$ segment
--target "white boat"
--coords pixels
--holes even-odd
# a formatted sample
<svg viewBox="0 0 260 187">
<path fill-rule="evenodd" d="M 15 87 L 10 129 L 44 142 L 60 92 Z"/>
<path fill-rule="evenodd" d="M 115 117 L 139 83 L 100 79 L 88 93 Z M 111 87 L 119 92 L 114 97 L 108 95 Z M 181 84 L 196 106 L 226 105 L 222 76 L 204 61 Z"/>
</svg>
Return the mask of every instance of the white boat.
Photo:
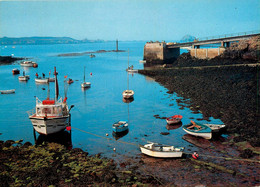
<svg viewBox="0 0 260 187">
<path fill-rule="evenodd" d="M 0 90 L 0 93 L 3 94 L 10 94 L 15 93 L 15 89 L 10 89 L 12 90 Z"/>
<path fill-rule="evenodd" d="M 177 147 L 166 145 L 164 145 L 156 143 L 151 143 L 147 144 L 143 145 L 145 146 L 140 146 L 141 152 L 149 156 L 160 158 L 171 158 L 182 157 L 183 151 L 184 151 L 184 147 Z"/>
<path fill-rule="evenodd" d="M 146 63 L 146 60 L 139 60 L 140 63 Z"/>
<path fill-rule="evenodd" d="M 51 82 L 55 82 L 55 78 L 54 77 L 50 78 L 49 76 L 48 81 Z"/>
<path fill-rule="evenodd" d="M 85 66 L 84 69 L 84 81 L 81 85 L 82 88 L 88 88 L 92 85 L 91 84 L 90 82 L 86 82 L 85 79 Z"/>
<path fill-rule="evenodd" d="M 191 123 L 187 125 L 185 125 L 183 126 L 183 130 L 189 134 L 193 135 L 194 136 L 202 137 L 206 139 L 211 139 L 212 137 L 212 132 L 211 128 L 210 128 L 207 126 L 203 124 L 196 123 L 192 121 L 191 122 Z"/>
<path fill-rule="evenodd" d="M 18 77 L 19 81 L 26 81 L 30 79 L 29 75 L 23 75 L 25 76 L 20 76 Z"/>
<path fill-rule="evenodd" d="M 115 123 L 112 125 L 112 127 L 114 132 L 116 133 L 120 133 L 125 131 L 128 130 L 128 122 L 126 121 L 119 121 Z"/>
<path fill-rule="evenodd" d="M 125 90 L 125 92 L 124 90 L 122 94 L 124 99 L 132 99 L 134 95 L 134 91 L 132 90 Z"/>
<path fill-rule="evenodd" d="M 49 98 L 49 89 L 48 91 L 48 95 L 46 100 L 41 101 L 40 99 L 36 98 L 36 107 L 30 111 L 28 113 L 34 129 L 36 131 L 40 134 L 42 134 L 46 135 L 56 133 L 65 130 L 66 126 L 70 126 L 70 111 L 73 106 L 73 105 L 68 109 L 67 101 L 67 97 L 65 95 L 65 99 L 60 98 L 58 99 L 59 92 L 57 79 L 57 75 L 55 73 L 55 99 L 51 100 Z M 56 69 L 55 67 L 55 71 L 56 73 Z"/>
<path fill-rule="evenodd" d="M 19 65 L 26 67 L 37 67 L 38 66 L 37 63 L 36 63 L 32 61 L 25 61 L 23 62 Z"/>
<path fill-rule="evenodd" d="M 129 76 L 127 72 L 127 90 L 123 91 L 123 93 L 122 94 L 124 99 L 132 99 L 134 95 L 134 91 L 133 90 L 129 90 Z M 128 51 L 128 68 L 129 66 L 129 49 Z"/>
<path fill-rule="evenodd" d="M 226 125 L 222 124 L 203 124 L 209 127 L 212 131 L 213 132 L 218 132 L 222 129 L 226 127 Z"/>
<path fill-rule="evenodd" d="M 49 82 L 49 78 L 44 78 L 38 77 L 40 78 L 35 78 L 35 81 L 36 83 L 45 84 Z"/>
<path fill-rule="evenodd" d="M 126 69 L 127 72 L 132 73 L 137 73 L 139 71 L 137 69 L 133 69 L 133 65 L 129 67 Z"/>
</svg>

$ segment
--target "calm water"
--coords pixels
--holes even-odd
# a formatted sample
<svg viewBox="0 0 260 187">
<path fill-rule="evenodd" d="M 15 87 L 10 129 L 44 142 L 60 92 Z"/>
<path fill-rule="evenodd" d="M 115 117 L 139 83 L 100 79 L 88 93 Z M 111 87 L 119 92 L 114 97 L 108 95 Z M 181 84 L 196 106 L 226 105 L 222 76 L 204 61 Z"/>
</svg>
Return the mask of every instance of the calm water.
<svg viewBox="0 0 260 187">
<path fill-rule="evenodd" d="M 143 144 L 149 141 L 179 146 L 184 146 L 193 150 L 198 149 L 181 138 L 185 133 L 181 127 L 173 130 L 166 130 L 166 121 L 163 119 L 157 119 L 153 116 L 157 114 L 162 117 L 180 114 L 184 116 L 182 120 L 183 124 L 189 123 L 190 117 L 201 118 L 202 114 L 193 114 L 189 108 L 180 109 L 176 102 L 179 97 L 175 94 L 167 94 L 167 89 L 150 79 L 142 75 L 137 74 L 129 75 L 129 87 L 135 91 L 134 101 L 128 104 L 123 102 L 122 97 L 122 93 L 127 87 L 127 73 L 125 70 L 127 67 L 128 52 L 110 53 L 98 53 L 94 59 L 88 56 L 64 57 L 58 57 L 57 54 L 73 52 L 80 52 L 100 50 L 111 50 L 115 48 L 115 42 L 107 42 L 105 43 L 97 43 L 70 45 L 41 45 L 11 46 L 0 46 L 2 56 L 14 54 L 17 57 L 27 57 L 38 63 L 39 68 L 22 68 L 19 64 L 0 66 L 0 90 L 9 89 L 16 89 L 16 93 L 8 95 L 0 95 L 0 136 L 0 140 L 16 140 L 23 139 L 24 142 L 29 141 L 34 144 L 33 128 L 26 112 L 35 107 L 35 95 L 42 100 L 46 98 L 47 94 L 47 85 L 36 85 L 34 81 L 36 71 L 40 76 L 43 72 L 48 76 L 50 70 L 53 74 L 54 65 L 57 68 L 60 91 L 60 95 L 64 97 L 64 76 L 66 75 L 76 81 L 72 84 L 68 86 L 68 105 L 75 105 L 71 112 L 72 116 L 72 126 L 78 129 L 72 129 L 72 144 L 74 148 L 80 148 L 92 154 L 96 154 L 102 152 L 104 156 L 110 157 L 114 154 L 119 155 L 141 156 L 138 147 L 128 144 L 123 143 L 120 141 L 138 144 Z M 142 69 L 143 65 L 138 62 L 143 56 L 143 52 L 144 42 L 121 42 L 118 47 L 123 50 L 129 49 L 129 65 L 133 64 L 135 68 Z M 129 120 L 129 133 L 116 141 L 112 135 L 112 124 L 118 120 Z M 31 78 L 28 82 L 24 83 L 18 81 L 18 75 L 12 75 L 12 68 L 17 68 L 27 73 Z M 83 79 L 84 66 L 86 66 L 86 80 L 91 82 L 91 88 L 83 91 L 80 86 Z M 51 95 L 54 98 L 54 83 L 50 83 Z M 211 118 L 211 123 L 221 123 L 220 120 Z M 169 132 L 170 134 L 166 136 L 159 134 L 162 132 Z M 112 151 L 114 147 L 117 149 L 116 153 Z M 105 136 L 107 132 L 110 136 Z M 91 71 L 93 75 L 90 76 Z M 76 130 L 80 129 L 84 131 Z"/>
</svg>

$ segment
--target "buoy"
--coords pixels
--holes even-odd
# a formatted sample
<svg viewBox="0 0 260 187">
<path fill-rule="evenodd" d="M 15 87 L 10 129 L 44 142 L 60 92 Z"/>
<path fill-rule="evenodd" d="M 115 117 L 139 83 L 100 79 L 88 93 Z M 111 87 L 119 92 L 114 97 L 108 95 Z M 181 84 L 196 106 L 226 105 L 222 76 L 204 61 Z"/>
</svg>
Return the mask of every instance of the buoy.
<svg viewBox="0 0 260 187">
<path fill-rule="evenodd" d="M 116 151 L 116 148 L 113 148 L 113 151 Z"/>
<path fill-rule="evenodd" d="M 200 156 L 198 155 L 195 151 L 192 155 L 193 158 L 196 159 Z"/>
<path fill-rule="evenodd" d="M 71 126 L 67 126 L 66 129 L 67 131 L 71 131 Z"/>
<path fill-rule="evenodd" d="M 90 74 L 92 77 L 92 72 Z"/>
<path fill-rule="evenodd" d="M 108 133 L 106 133 L 106 136 L 108 136 Z"/>
</svg>

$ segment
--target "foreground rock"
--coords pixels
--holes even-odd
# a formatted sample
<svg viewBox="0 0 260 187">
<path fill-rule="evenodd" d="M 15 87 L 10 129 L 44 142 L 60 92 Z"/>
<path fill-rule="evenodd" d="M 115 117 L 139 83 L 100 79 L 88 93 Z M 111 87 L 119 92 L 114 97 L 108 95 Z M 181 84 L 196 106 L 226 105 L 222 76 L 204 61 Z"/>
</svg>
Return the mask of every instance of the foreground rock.
<svg viewBox="0 0 260 187">
<path fill-rule="evenodd" d="M 18 60 L 22 60 L 24 58 L 20 58 L 9 56 L 0 56 L 0 65 L 6 65 L 11 64 L 16 61 Z"/>
<path fill-rule="evenodd" d="M 1 186 L 48 186 L 52 185 L 59 186 L 76 186 L 99 185 L 113 185 L 120 186 L 146 184 L 146 183 L 153 184 L 157 184 L 157 181 L 150 177 L 146 177 L 130 169 L 126 170 L 118 170 L 113 160 L 101 158 L 98 156 L 88 156 L 88 153 L 84 152 L 80 149 L 76 148 L 68 151 L 64 146 L 54 143 L 50 143 L 40 146 L 34 146 L 29 143 L 21 144 L 20 141 L 15 142 L 13 141 L 5 141 L 7 142 L 0 141 L 0 180 Z"/>
</svg>

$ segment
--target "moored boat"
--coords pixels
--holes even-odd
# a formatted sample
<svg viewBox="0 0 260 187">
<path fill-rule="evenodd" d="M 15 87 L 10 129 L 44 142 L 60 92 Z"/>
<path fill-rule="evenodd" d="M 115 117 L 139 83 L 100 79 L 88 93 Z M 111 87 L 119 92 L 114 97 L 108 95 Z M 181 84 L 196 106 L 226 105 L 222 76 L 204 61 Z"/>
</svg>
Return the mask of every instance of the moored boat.
<svg viewBox="0 0 260 187">
<path fill-rule="evenodd" d="M 49 99 L 49 93 L 46 100 L 41 101 L 40 99 L 36 98 L 36 106 L 33 110 L 28 112 L 29 116 L 30 121 L 31 120 L 33 127 L 38 133 L 47 135 L 59 132 L 65 130 L 66 127 L 70 125 L 70 111 L 73 106 L 74 105 L 72 105 L 69 110 L 67 103 L 67 98 L 65 95 L 65 99 L 59 98 L 58 100 L 59 92 L 57 79 L 57 75 L 55 73 L 55 99 Z M 56 69 L 55 67 L 55 71 L 56 73 Z"/>
<path fill-rule="evenodd" d="M 55 82 L 55 78 L 54 77 L 50 78 L 51 77 L 48 78 L 49 82 Z"/>
<path fill-rule="evenodd" d="M 203 124 L 209 127 L 212 131 L 213 132 L 219 132 L 220 130 L 225 128 L 227 126 L 223 124 Z"/>
<path fill-rule="evenodd" d="M 112 126 L 114 132 L 116 133 L 120 133 L 125 131 L 128 130 L 128 122 L 126 121 L 119 121 L 115 122 Z"/>
<path fill-rule="evenodd" d="M 20 76 L 18 77 L 19 81 L 26 81 L 30 79 L 29 75 L 23 75 L 25 76 Z"/>
<path fill-rule="evenodd" d="M 187 125 L 185 125 L 183 126 L 183 130 L 189 134 L 193 135 L 194 136 L 202 137 L 206 139 L 211 139 L 212 137 L 212 132 L 211 128 L 208 127 L 208 126 L 191 121 L 191 123 Z"/>
<path fill-rule="evenodd" d="M 12 72 L 14 74 L 20 74 L 20 70 L 18 69 L 13 69 Z"/>
<path fill-rule="evenodd" d="M 70 79 L 66 82 L 69 84 L 73 83 L 74 81 L 73 80 L 69 78 Z"/>
<path fill-rule="evenodd" d="M 20 64 L 20 65 L 24 67 L 38 67 L 38 64 L 32 61 L 25 61 Z"/>
<path fill-rule="evenodd" d="M 126 69 L 127 72 L 132 73 L 137 73 L 139 71 L 137 69 L 133 69 L 133 65 L 129 67 Z"/>
<path fill-rule="evenodd" d="M 50 81 L 49 80 L 48 78 L 44 78 L 38 77 L 40 78 L 35 78 L 35 82 L 41 84 L 46 84 Z"/>
<path fill-rule="evenodd" d="M 182 157 L 183 151 L 184 151 L 184 147 L 176 147 L 168 145 L 164 145 L 156 143 L 151 143 L 147 144 L 143 145 L 145 146 L 140 146 L 141 152 L 149 156 L 161 158 L 171 158 Z"/>
<path fill-rule="evenodd" d="M 84 81 L 81 85 L 82 88 L 88 88 L 92 85 L 91 84 L 90 82 L 86 82 L 85 79 L 85 66 L 84 69 Z"/>
<path fill-rule="evenodd" d="M 11 89 L 9 90 L 0 90 L 0 93 L 3 94 L 10 94 L 15 93 L 15 89 Z"/>
<path fill-rule="evenodd" d="M 122 94 L 124 99 L 132 99 L 134 95 L 134 91 L 132 90 L 125 90 L 125 92 L 124 90 Z"/>
<path fill-rule="evenodd" d="M 183 117 L 184 116 L 179 115 L 176 115 L 166 118 L 167 124 L 176 124 L 180 122 L 181 122 L 181 121 Z"/>
</svg>

